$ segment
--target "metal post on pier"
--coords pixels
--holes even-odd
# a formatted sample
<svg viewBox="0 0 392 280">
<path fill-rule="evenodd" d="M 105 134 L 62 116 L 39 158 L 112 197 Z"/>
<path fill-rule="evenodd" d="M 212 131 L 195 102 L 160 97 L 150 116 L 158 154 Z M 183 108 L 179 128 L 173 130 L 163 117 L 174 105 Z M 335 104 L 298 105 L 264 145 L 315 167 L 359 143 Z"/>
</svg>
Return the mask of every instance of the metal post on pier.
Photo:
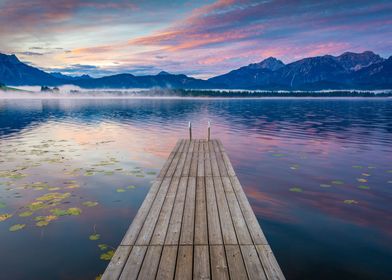
<svg viewBox="0 0 392 280">
<path fill-rule="evenodd" d="M 189 122 L 189 139 L 192 140 L 192 125 L 190 121 Z"/>
<path fill-rule="evenodd" d="M 208 123 L 208 131 L 207 140 L 210 141 L 211 126 L 211 122 L 209 120 Z"/>
</svg>

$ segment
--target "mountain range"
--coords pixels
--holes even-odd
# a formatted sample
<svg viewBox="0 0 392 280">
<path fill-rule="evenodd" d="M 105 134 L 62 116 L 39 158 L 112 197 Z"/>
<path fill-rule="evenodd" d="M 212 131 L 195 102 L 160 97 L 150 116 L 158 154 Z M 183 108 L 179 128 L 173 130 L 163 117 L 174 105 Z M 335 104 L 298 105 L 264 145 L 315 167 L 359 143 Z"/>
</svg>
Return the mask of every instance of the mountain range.
<svg viewBox="0 0 392 280">
<path fill-rule="evenodd" d="M 370 51 L 360 53 L 346 52 L 339 56 L 328 55 L 305 58 L 285 65 L 281 60 L 271 57 L 258 63 L 254 63 L 215 77 L 205 80 L 193 78 L 182 74 L 173 74 L 163 71 L 156 75 L 137 76 L 130 74 L 121 74 L 95 78 L 85 75 L 75 77 L 64 75 L 60 73 L 48 73 L 39 69 L 21 62 L 15 55 L 0 54 L 0 83 L 15 86 L 27 85 L 52 86 L 71 84 L 86 88 L 150 88 L 154 87 L 169 88 L 196 89 L 252 89 L 275 90 L 311 90 L 334 89 L 392 89 L 392 56 L 386 59 Z"/>
</svg>

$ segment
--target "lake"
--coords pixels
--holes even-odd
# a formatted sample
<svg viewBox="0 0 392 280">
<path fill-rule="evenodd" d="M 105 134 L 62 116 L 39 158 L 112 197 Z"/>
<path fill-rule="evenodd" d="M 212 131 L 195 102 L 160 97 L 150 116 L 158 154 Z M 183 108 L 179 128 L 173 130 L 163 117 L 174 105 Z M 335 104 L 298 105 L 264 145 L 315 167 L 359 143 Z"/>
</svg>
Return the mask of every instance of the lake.
<svg viewBox="0 0 392 280">
<path fill-rule="evenodd" d="M 212 122 L 212 136 L 221 139 L 266 236 L 287 279 L 390 279 L 392 254 L 392 99 L 386 99 L 182 99 L 96 99 L 22 100 L 0 99 L 0 279 L 94 279 L 103 272 L 113 252 L 120 242 L 149 189 L 151 182 L 159 171 L 177 140 L 188 136 L 188 121 L 192 121 L 194 138 L 206 137 L 208 120 Z"/>
</svg>

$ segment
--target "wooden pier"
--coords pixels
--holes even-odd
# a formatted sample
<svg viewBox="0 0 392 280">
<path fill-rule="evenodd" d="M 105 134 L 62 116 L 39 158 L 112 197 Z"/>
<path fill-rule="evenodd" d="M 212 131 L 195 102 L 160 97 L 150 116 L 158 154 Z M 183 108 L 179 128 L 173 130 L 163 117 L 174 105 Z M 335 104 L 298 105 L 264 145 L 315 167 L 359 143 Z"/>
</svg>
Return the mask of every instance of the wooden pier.
<svg viewBox="0 0 392 280">
<path fill-rule="evenodd" d="M 285 279 L 242 188 L 222 144 L 219 140 L 179 140 L 152 186 L 144 201 L 105 272 L 102 279 L 206 279 Z"/>
</svg>

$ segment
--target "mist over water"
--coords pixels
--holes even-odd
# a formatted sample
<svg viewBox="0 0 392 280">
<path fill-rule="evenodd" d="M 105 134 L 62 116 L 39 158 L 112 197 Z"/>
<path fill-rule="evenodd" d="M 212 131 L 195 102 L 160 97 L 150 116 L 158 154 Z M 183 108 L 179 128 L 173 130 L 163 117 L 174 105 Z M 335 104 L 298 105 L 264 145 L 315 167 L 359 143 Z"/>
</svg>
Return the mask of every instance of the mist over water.
<svg viewBox="0 0 392 280">
<path fill-rule="evenodd" d="M 4 279 L 32 279 L 36 275 L 41 279 L 92 279 L 104 271 L 108 261 L 100 259 L 103 252 L 97 245 L 106 244 L 115 248 L 120 242 L 149 189 L 150 185 L 178 139 L 187 137 L 187 122 L 192 121 L 194 137 L 206 138 L 207 121 L 212 121 L 212 136 L 221 139 L 265 234 L 287 279 L 389 279 L 392 272 L 390 261 L 392 257 L 392 99 L 267 99 L 237 100 L 209 99 L 77 99 L 66 99 L 0 100 L 0 176 L 0 204 L 0 214 L 11 213 L 12 217 L 0 223 L 0 271 Z M 79 208 L 82 212 L 78 215 L 62 215 L 44 227 L 37 227 L 35 217 L 51 215 L 50 207 L 37 210 L 30 216 L 20 217 L 37 198 L 52 192 L 71 194 L 52 208 Z M 26 224 L 23 229 L 16 231 L 8 230 L 14 224 Z M 88 238 L 95 234 L 101 235 L 97 242 Z M 46 183 L 44 189 L 37 188 L 36 182 Z M 88 201 L 99 203 L 93 207 L 86 206 Z M 79 187 L 69 189 L 70 181 Z M 13 269 L 23 264 L 23 271 Z"/>
</svg>

